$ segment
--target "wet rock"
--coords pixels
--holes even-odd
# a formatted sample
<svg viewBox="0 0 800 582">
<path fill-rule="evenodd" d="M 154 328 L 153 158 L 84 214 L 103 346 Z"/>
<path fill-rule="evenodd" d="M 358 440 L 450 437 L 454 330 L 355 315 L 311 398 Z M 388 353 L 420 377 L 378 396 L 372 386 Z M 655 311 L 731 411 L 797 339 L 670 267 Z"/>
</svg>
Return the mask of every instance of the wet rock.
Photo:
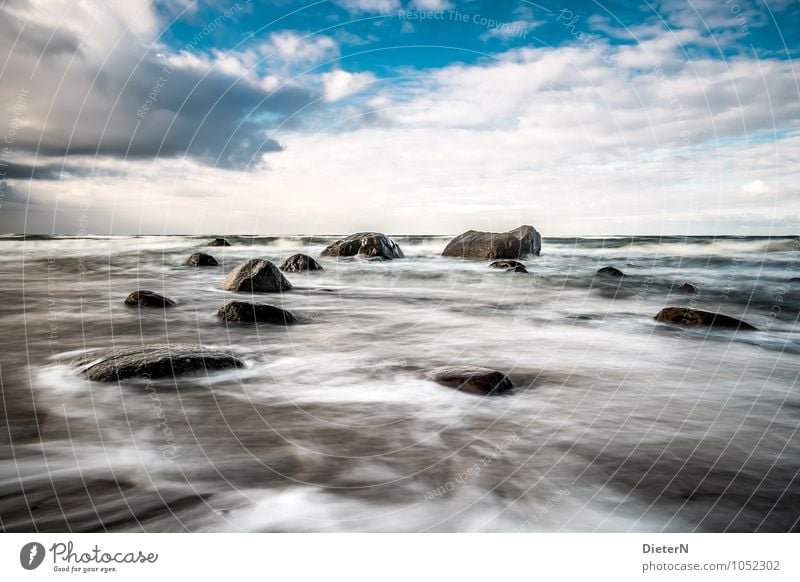
<svg viewBox="0 0 800 582">
<path fill-rule="evenodd" d="M 226 247 L 231 245 L 226 239 L 222 238 L 216 238 L 211 241 L 207 243 L 207 246 L 213 246 L 217 247 L 224 246 Z"/>
<path fill-rule="evenodd" d="M 697 288 L 693 285 L 689 283 L 684 283 L 678 287 L 679 292 L 685 292 L 683 293 L 693 294 L 697 293 Z"/>
<path fill-rule="evenodd" d="M 124 301 L 125 304 L 131 306 L 162 308 L 173 307 L 176 303 L 172 300 L 159 294 L 146 290 L 138 290 L 129 294 Z"/>
<path fill-rule="evenodd" d="M 428 379 L 445 386 L 474 394 L 485 395 L 507 392 L 513 388 L 513 384 L 506 375 L 501 372 L 487 368 L 472 366 L 445 366 L 428 371 L 423 375 Z"/>
<path fill-rule="evenodd" d="M 653 319 L 661 322 L 694 327 L 709 327 L 757 331 L 757 328 L 743 321 L 724 315 L 695 309 L 680 307 L 668 307 L 661 310 Z"/>
<path fill-rule="evenodd" d="M 212 370 L 243 367 L 243 362 L 229 354 L 190 344 L 151 344 L 90 351 L 73 360 L 72 364 L 93 381 L 115 381 L 133 377 L 154 378 L 177 376 L 183 374 L 200 373 Z"/>
<path fill-rule="evenodd" d="M 194 253 L 185 261 L 184 265 L 191 267 L 216 266 L 219 264 L 214 257 L 208 254 L 202 253 Z"/>
<path fill-rule="evenodd" d="M 284 325 L 295 323 L 296 319 L 294 315 L 288 311 L 271 305 L 238 301 L 230 301 L 218 309 L 218 316 L 226 321 L 234 322 L 257 323 L 266 323 Z"/>
<path fill-rule="evenodd" d="M 304 254 L 295 254 L 284 261 L 280 267 L 280 270 L 288 272 L 313 271 L 319 271 L 323 270 L 322 266 L 313 258 Z"/>
<path fill-rule="evenodd" d="M 242 292 L 278 292 L 293 289 L 291 284 L 274 264 L 269 261 L 261 259 L 252 259 L 243 263 L 230 272 L 222 284 L 222 288 L 229 291 Z"/>
<path fill-rule="evenodd" d="M 541 246 L 541 236 L 532 226 L 525 225 L 505 233 L 495 233 L 471 230 L 461 234 L 450 241 L 442 253 L 443 256 L 458 257 L 472 259 L 513 259 L 540 254 Z"/>
<path fill-rule="evenodd" d="M 525 266 L 524 264 L 514 260 L 501 260 L 499 261 L 495 261 L 489 264 L 489 268 L 502 269 L 515 269 L 521 267 L 525 270 Z M 523 271 L 527 273 L 527 270 Z"/>
<path fill-rule="evenodd" d="M 614 267 L 608 266 L 600 268 L 596 271 L 595 276 L 603 276 L 621 278 L 625 276 L 622 271 Z"/>
<path fill-rule="evenodd" d="M 381 233 L 373 232 L 364 232 L 351 235 L 340 240 L 330 245 L 323 250 L 321 255 L 337 257 L 363 255 L 369 257 L 381 257 L 385 259 L 392 259 L 405 257 L 402 250 L 392 239 Z"/>
<path fill-rule="evenodd" d="M 528 271 L 524 266 L 520 265 L 517 266 L 512 268 L 507 269 L 506 272 L 523 273 L 528 273 Z"/>
</svg>

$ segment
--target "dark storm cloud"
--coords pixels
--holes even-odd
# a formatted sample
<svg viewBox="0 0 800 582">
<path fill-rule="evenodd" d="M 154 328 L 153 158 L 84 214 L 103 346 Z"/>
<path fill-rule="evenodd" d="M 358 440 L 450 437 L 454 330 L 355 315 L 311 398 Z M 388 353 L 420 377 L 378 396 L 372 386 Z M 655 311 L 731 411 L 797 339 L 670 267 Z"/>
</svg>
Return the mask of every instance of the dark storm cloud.
<svg viewBox="0 0 800 582">
<path fill-rule="evenodd" d="M 46 181 L 57 180 L 69 177 L 84 177 L 90 175 L 92 172 L 91 168 L 78 165 L 67 165 L 52 163 L 33 165 L 8 162 L 0 163 L 0 179 L 9 180 L 42 180 Z"/>
<path fill-rule="evenodd" d="M 29 20 L 24 20 L 18 16 L 7 12 L 0 9 L 0 45 L 3 51 L 11 51 L 15 52 L 24 51 L 34 54 L 41 58 L 45 58 L 62 54 L 74 54 L 80 50 L 80 40 L 73 35 L 48 28 Z M 29 2 L 11 2 L 18 9 L 31 9 Z"/>
</svg>

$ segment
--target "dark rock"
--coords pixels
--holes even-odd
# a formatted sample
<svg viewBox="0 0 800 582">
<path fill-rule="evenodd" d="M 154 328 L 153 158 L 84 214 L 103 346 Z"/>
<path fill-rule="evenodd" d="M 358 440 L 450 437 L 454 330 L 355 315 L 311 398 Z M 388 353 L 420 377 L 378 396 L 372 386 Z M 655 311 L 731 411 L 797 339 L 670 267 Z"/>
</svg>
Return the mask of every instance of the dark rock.
<svg viewBox="0 0 800 582">
<path fill-rule="evenodd" d="M 176 304 L 174 301 L 159 294 L 146 290 L 138 290 L 129 294 L 124 301 L 125 304 L 131 306 L 150 307 L 163 308 L 172 307 Z"/>
<path fill-rule="evenodd" d="M 283 325 L 295 323 L 297 318 L 290 312 L 271 305 L 237 301 L 230 301 L 218 309 L 218 316 L 227 321 L 253 323 L 262 323 L 279 324 Z"/>
<path fill-rule="evenodd" d="M 194 253 L 185 261 L 184 265 L 192 267 L 215 266 L 219 264 L 214 257 L 208 254 L 202 253 Z"/>
<path fill-rule="evenodd" d="M 532 226 L 524 225 L 516 229 L 505 233 L 495 233 L 471 230 L 461 234 L 450 241 L 442 253 L 443 256 L 447 256 L 474 259 L 513 259 L 540 254 L 541 246 L 541 236 Z"/>
<path fill-rule="evenodd" d="M 489 264 L 489 268 L 502 269 L 514 269 L 520 267 L 525 268 L 524 264 L 514 260 L 502 260 L 498 261 L 495 261 Z"/>
<path fill-rule="evenodd" d="M 607 266 L 601 268 L 596 271 L 595 276 L 606 276 L 620 278 L 625 277 L 624 273 L 620 270 L 614 267 Z"/>
<path fill-rule="evenodd" d="M 697 292 L 697 288 L 693 285 L 689 283 L 685 283 L 681 285 L 680 285 L 678 289 L 681 292 L 692 294 L 698 293 Z"/>
<path fill-rule="evenodd" d="M 228 274 L 222 285 L 223 289 L 230 291 L 243 292 L 278 292 L 293 289 L 291 284 L 274 264 L 269 261 L 260 259 L 251 259 L 238 266 Z"/>
<path fill-rule="evenodd" d="M 506 392 L 512 389 L 513 385 L 506 375 L 498 371 L 482 367 L 468 366 L 446 366 L 431 370 L 425 373 L 425 377 L 442 385 L 475 394 L 485 395 Z"/>
<path fill-rule="evenodd" d="M 520 265 L 517 266 L 512 268 L 507 269 L 506 272 L 523 273 L 528 273 L 528 271 L 524 266 Z"/>
<path fill-rule="evenodd" d="M 330 245 L 323 250 L 321 255 L 337 257 L 363 255 L 369 257 L 381 257 L 387 259 L 401 258 L 405 256 L 400 248 L 392 239 L 381 233 L 373 232 L 364 232 L 351 235 L 340 240 Z"/>
<path fill-rule="evenodd" d="M 323 270 L 322 266 L 313 258 L 304 254 L 295 254 L 284 261 L 280 268 L 280 270 L 288 272 L 311 271 L 319 271 Z"/>
<path fill-rule="evenodd" d="M 668 307 L 661 310 L 654 318 L 657 321 L 692 327 L 710 327 L 736 329 L 754 331 L 759 331 L 755 327 L 743 321 L 724 315 L 695 309 L 679 307 Z"/>
<path fill-rule="evenodd" d="M 206 246 L 213 246 L 217 247 L 224 246 L 231 246 L 231 245 L 226 239 L 222 238 L 216 238 L 206 244 L 208 245 Z"/>
<path fill-rule="evenodd" d="M 80 369 L 91 381 L 113 381 L 135 377 L 154 378 L 176 376 L 182 374 L 194 373 L 245 366 L 242 361 L 228 354 L 189 344 L 154 344 L 143 346 L 139 345 L 120 348 L 89 351 L 71 362 Z"/>
</svg>

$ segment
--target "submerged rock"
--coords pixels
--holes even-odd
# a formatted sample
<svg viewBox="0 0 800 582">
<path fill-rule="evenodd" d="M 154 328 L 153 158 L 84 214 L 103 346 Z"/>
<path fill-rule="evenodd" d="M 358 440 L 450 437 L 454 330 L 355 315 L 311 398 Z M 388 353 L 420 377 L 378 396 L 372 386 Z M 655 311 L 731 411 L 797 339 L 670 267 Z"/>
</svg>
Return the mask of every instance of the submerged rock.
<svg viewBox="0 0 800 582">
<path fill-rule="evenodd" d="M 218 266 L 218 263 L 214 257 L 208 254 L 204 253 L 194 253 L 185 261 L 184 265 L 192 267 L 213 266 Z"/>
<path fill-rule="evenodd" d="M 320 255 L 325 256 L 330 256 L 337 257 L 363 255 L 369 257 L 381 257 L 387 259 L 403 258 L 404 254 L 400 248 L 392 239 L 381 233 L 373 232 L 363 232 L 354 234 L 339 240 L 325 248 Z"/>
<path fill-rule="evenodd" d="M 541 248 L 541 236 L 532 226 L 525 225 L 505 233 L 495 233 L 471 230 L 458 235 L 449 242 L 442 253 L 443 256 L 458 257 L 472 259 L 513 259 L 539 255 Z"/>
<path fill-rule="evenodd" d="M 288 272 L 313 271 L 319 271 L 323 270 L 322 266 L 313 258 L 304 254 L 295 254 L 284 261 L 280 267 L 280 270 Z"/>
<path fill-rule="evenodd" d="M 251 259 L 241 264 L 228 274 L 222 285 L 223 290 L 242 292 L 278 292 L 293 289 L 291 284 L 274 264 L 269 261 L 261 259 Z"/>
<path fill-rule="evenodd" d="M 262 323 L 278 324 L 285 325 L 295 323 L 296 319 L 294 315 L 288 311 L 271 305 L 238 301 L 231 301 L 220 307 L 218 311 L 218 316 L 224 320 L 233 322 Z"/>
<path fill-rule="evenodd" d="M 668 307 L 661 310 L 653 319 L 661 322 L 687 326 L 692 327 L 709 327 L 735 329 L 751 331 L 758 331 L 757 328 L 743 321 L 724 315 L 695 309 L 680 307 Z"/>
<path fill-rule="evenodd" d="M 697 293 L 697 288 L 693 285 L 689 283 L 684 283 L 678 287 L 678 291 L 686 293 L 693 294 Z"/>
<path fill-rule="evenodd" d="M 487 368 L 472 366 L 447 366 L 429 370 L 423 375 L 428 379 L 445 386 L 470 393 L 483 395 L 496 394 L 509 391 L 513 388 L 513 384 L 506 375 L 501 372 Z"/>
<path fill-rule="evenodd" d="M 498 260 L 500 261 L 495 261 L 489 264 L 489 268 L 502 269 L 516 269 L 521 267 L 524 271 L 522 272 L 527 272 L 523 263 L 513 260 Z"/>
<path fill-rule="evenodd" d="M 231 245 L 226 239 L 222 238 L 216 238 L 209 242 L 208 242 L 206 246 L 213 246 L 217 247 L 224 246 L 231 246 Z"/>
<path fill-rule="evenodd" d="M 515 267 L 507 269 L 506 272 L 521 273 L 529 273 L 527 269 L 524 266 L 520 265 Z"/>
<path fill-rule="evenodd" d="M 114 381 L 132 377 L 155 378 L 230 368 L 244 367 L 243 362 L 229 354 L 190 344 L 153 344 L 143 346 L 139 345 L 110 349 L 89 351 L 73 361 L 72 364 L 77 367 L 92 381 Z"/>
<path fill-rule="evenodd" d="M 595 276 L 606 276 L 611 277 L 622 278 L 626 275 L 620 270 L 614 267 L 608 266 L 600 268 L 596 271 Z"/>
<path fill-rule="evenodd" d="M 124 303 L 130 306 L 148 307 L 163 308 L 172 307 L 176 304 L 173 300 L 151 291 L 145 290 L 138 290 L 131 293 L 125 298 Z"/>
</svg>

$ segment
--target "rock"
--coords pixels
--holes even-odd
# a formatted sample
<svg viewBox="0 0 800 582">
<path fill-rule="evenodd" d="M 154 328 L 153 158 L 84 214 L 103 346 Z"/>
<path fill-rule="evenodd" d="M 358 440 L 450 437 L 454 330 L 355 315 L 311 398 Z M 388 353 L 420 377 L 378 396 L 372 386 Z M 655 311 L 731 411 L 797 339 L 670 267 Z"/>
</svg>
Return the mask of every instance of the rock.
<svg viewBox="0 0 800 582">
<path fill-rule="evenodd" d="M 698 293 L 697 292 L 697 288 L 693 285 L 689 283 L 684 283 L 677 289 L 681 292 L 692 294 Z"/>
<path fill-rule="evenodd" d="M 724 315 L 695 309 L 679 307 L 668 307 L 661 310 L 653 319 L 661 322 L 687 326 L 692 327 L 704 327 L 729 328 L 750 331 L 759 331 L 755 327 L 743 321 Z"/>
<path fill-rule="evenodd" d="M 322 266 L 313 258 L 304 254 L 295 254 L 284 261 L 280 268 L 280 270 L 288 272 L 313 271 L 319 271 L 323 270 Z"/>
<path fill-rule="evenodd" d="M 291 284 L 274 264 L 269 261 L 260 259 L 252 259 L 243 263 L 230 272 L 222 284 L 222 288 L 229 291 L 244 292 L 278 292 L 293 289 Z"/>
<path fill-rule="evenodd" d="M 498 261 L 495 261 L 489 264 L 489 268 L 502 269 L 514 269 L 520 267 L 525 268 L 524 264 L 514 260 L 502 260 Z"/>
<path fill-rule="evenodd" d="M 363 255 L 369 257 L 381 257 L 387 259 L 403 258 L 404 254 L 400 248 L 392 239 L 381 233 L 373 232 L 364 232 L 351 235 L 340 240 L 330 245 L 323 250 L 321 255 L 337 257 Z"/>
<path fill-rule="evenodd" d="M 131 306 L 148 307 L 165 308 L 175 306 L 175 302 L 172 300 L 154 292 L 146 290 L 138 290 L 129 294 L 124 301 L 125 304 Z"/>
<path fill-rule="evenodd" d="M 253 323 L 264 323 L 279 324 L 283 325 L 295 323 L 297 318 L 290 312 L 271 305 L 238 301 L 230 301 L 218 309 L 218 316 L 227 321 Z"/>
<path fill-rule="evenodd" d="M 512 389 L 513 385 L 506 375 L 498 371 L 482 367 L 468 366 L 446 366 L 431 370 L 425 373 L 426 378 L 442 385 L 475 394 L 486 395 L 506 392 Z"/>
<path fill-rule="evenodd" d="M 471 230 L 461 234 L 451 240 L 442 252 L 442 256 L 447 256 L 474 259 L 513 259 L 540 254 L 541 246 L 541 236 L 532 226 L 524 225 L 516 229 L 505 233 L 494 233 Z"/>
<path fill-rule="evenodd" d="M 528 273 L 528 271 L 524 266 L 520 265 L 517 266 L 512 268 L 507 269 L 506 272 L 523 273 Z"/>
<path fill-rule="evenodd" d="M 624 273 L 620 270 L 614 267 L 607 266 L 601 268 L 596 271 L 595 276 L 606 276 L 620 278 L 625 277 Z"/>
<path fill-rule="evenodd" d="M 207 243 L 207 246 L 213 246 L 217 247 L 224 246 L 231 246 L 231 245 L 226 239 L 222 238 L 216 238 L 211 241 Z"/>
<path fill-rule="evenodd" d="M 213 266 L 218 266 L 218 263 L 214 257 L 208 254 L 202 253 L 194 253 L 185 261 L 184 265 L 192 267 Z"/>
<path fill-rule="evenodd" d="M 242 361 L 226 353 L 212 350 L 197 345 L 185 344 L 153 344 L 143 346 L 139 345 L 120 348 L 89 351 L 73 361 L 72 364 L 77 367 L 92 381 L 115 381 L 135 377 L 154 378 L 176 376 L 182 374 L 203 372 L 244 366 Z"/>
</svg>

